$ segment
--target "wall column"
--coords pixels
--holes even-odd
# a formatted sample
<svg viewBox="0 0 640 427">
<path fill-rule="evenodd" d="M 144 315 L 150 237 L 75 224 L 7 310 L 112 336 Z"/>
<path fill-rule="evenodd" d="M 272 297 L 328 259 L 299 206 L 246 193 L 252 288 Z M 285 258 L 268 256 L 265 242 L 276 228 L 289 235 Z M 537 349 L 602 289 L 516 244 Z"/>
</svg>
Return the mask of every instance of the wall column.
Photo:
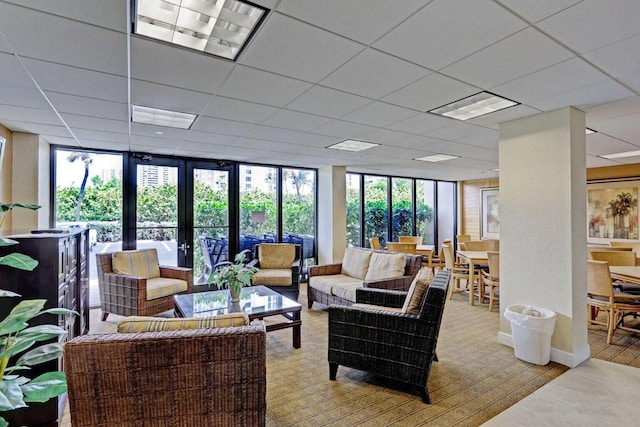
<svg viewBox="0 0 640 427">
<path fill-rule="evenodd" d="M 587 334 L 586 281 L 587 239 L 586 220 L 586 152 L 584 112 L 572 106 L 500 124 L 499 158 L 500 172 L 500 238 L 501 278 L 500 297 L 501 319 L 498 342 L 512 346 L 510 322 L 502 316 L 506 307 L 513 304 L 535 305 L 553 310 L 557 313 L 555 329 L 551 343 L 551 360 L 573 368 L 590 356 Z"/>
<path fill-rule="evenodd" d="M 12 155 L 12 181 L 11 186 L 12 202 L 32 203 L 43 206 L 36 211 L 21 209 L 12 212 L 12 227 L 14 231 L 23 232 L 35 229 L 49 229 L 50 208 L 50 157 L 49 144 L 38 135 L 17 132 L 13 134 Z"/>
<path fill-rule="evenodd" d="M 346 166 L 332 166 L 318 169 L 318 259 L 319 265 L 341 262 L 346 248 Z"/>
</svg>

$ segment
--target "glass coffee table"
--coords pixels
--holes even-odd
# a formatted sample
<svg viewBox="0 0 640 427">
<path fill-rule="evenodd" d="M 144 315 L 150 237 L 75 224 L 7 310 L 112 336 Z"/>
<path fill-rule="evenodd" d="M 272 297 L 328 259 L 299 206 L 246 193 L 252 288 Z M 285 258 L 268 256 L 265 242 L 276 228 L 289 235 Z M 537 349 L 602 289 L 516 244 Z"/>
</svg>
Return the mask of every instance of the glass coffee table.
<svg viewBox="0 0 640 427">
<path fill-rule="evenodd" d="M 267 332 L 288 328 L 293 328 L 293 348 L 301 348 L 301 321 L 300 316 L 301 308 L 300 304 L 264 286 L 242 287 L 239 303 L 231 303 L 229 291 L 223 290 L 174 295 L 176 317 L 211 317 L 222 314 L 244 311 L 251 320 L 280 315 L 288 320 L 280 323 L 271 323 L 265 326 Z"/>
</svg>

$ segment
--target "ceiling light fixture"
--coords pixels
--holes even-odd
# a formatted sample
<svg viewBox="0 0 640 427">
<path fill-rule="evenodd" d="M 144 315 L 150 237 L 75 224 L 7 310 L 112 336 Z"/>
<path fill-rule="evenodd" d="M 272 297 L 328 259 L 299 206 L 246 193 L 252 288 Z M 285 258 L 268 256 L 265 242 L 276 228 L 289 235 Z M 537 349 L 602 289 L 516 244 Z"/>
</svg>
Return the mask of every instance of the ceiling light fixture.
<svg viewBox="0 0 640 427">
<path fill-rule="evenodd" d="M 235 61 L 241 51 L 267 14 L 268 9 L 244 1 L 232 0 L 136 0 L 133 11 L 134 33 L 208 53 Z"/>
<path fill-rule="evenodd" d="M 640 150 L 635 150 L 633 151 L 621 152 L 609 154 L 601 155 L 599 155 L 599 157 L 607 159 L 614 159 L 630 157 L 640 156 Z"/>
<path fill-rule="evenodd" d="M 340 142 L 327 147 L 325 148 L 340 150 L 356 152 L 379 146 L 380 144 L 354 140 L 346 140 L 341 142 Z"/>
<path fill-rule="evenodd" d="M 518 105 L 518 103 L 488 92 L 479 92 L 479 93 L 445 105 L 432 110 L 428 111 L 430 113 L 444 116 L 460 120 L 466 120 Z"/>
<path fill-rule="evenodd" d="M 456 156 L 444 154 L 435 154 L 433 155 L 432 155 L 416 158 L 414 160 L 429 162 L 437 162 L 455 159 L 460 157 Z"/>
<path fill-rule="evenodd" d="M 189 129 L 197 117 L 195 114 L 184 113 L 141 106 L 132 105 L 132 122 L 184 129 Z"/>
</svg>

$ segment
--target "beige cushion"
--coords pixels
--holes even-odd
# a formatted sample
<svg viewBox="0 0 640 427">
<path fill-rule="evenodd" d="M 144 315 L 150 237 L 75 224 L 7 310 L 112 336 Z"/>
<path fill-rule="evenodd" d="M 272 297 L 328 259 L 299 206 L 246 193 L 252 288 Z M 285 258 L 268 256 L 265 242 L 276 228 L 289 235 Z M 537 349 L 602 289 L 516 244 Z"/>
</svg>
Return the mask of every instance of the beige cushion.
<svg viewBox="0 0 640 427">
<path fill-rule="evenodd" d="M 401 312 L 401 308 L 382 306 L 372 304 L 356 303 L 353 306 L 353 307 L 370 309 L 386 311 L 393 312 Z"/>
<path fill-rule="evenodd" d="M 192 318 L 165 318 L 153 317 L 133 316 L 127 317 L 118 324 L 118 333 L 124 333 L 153 332 L 159 331 L 176 330 L 210 328 L 217 328 L 249 325 L 249 318 L 245 312 L 224 314 L 214 317 Z"/>
<path fill-rule="evenodd" d="M 180 279 L 167 278 L 157 277 L 159 278 L 147 279 L 147 300 L 151 300 L 186 291 L 188 287 L 187 282 Z"/>
<path fill-rule="evenodd" d="M 259 265 L 261 269 L 291 269 L 292 264 L 295 260 L 295 246 L 292 244 L 260 244 L 258 247 L 258 253 Z"/>
<path fill-rule="evenodd" d="M 341 270 L 341 274 L 353 277 L 354 278 L 363 280 L 366 276 L 369 266 L 372 252 L 370 251 L 354 248 L 347 248 L 343 258 Z"/>
<path fill-rule="evenodd" d="M 367 273 L 364 280 L 367 281 L 377 280 L 403 276 L 405 271 L 406 259 L 405 255 L 400 253 L 379 253 L 372 253 Z"/>
<path fill-rule="evenodd" d="M 153 278 L 160 277 L 160 273 L 157 252 L 155 248 L 116 252 L 112 256 L 112 269 L 114 273 L 145 278 Z"/>
<path fill-rule="evenodd" d="M 292 269 L 260 269 L 256 274 L 253 283 L 255 285 L 268 285 L 290 286 L 292 283 Z"/>
<path fill-rule="evenodd" d="M 310 277 L 308 285 L 313 288 L 319 291 L 329 295 L 333 295 L 333 287 L 336 286 L 341 286 L 341 285 L 354 283 L 358 286 L 362 286 L 362 280 L 340 274 L 335 275 L 317 276 Z"/>
<path fill-rule="evenodd" d="M 354 302 L 356 301 L 356 289 L 361 288 L 363 284 L 359 283 L 341 283 L 343 284 L 333 286 L 332 291 L 333 295 Z"/>
<path fill-rule="evenodd" d="M 402 313 L 413 314 L 418 314 L 421 306 L 422 300 L 426 291 L 433 280 L 433 271 L 428 267 L 422 267 L 412 282 L 408 291 L 405 301 L 401 310 Z"/>
</svg>

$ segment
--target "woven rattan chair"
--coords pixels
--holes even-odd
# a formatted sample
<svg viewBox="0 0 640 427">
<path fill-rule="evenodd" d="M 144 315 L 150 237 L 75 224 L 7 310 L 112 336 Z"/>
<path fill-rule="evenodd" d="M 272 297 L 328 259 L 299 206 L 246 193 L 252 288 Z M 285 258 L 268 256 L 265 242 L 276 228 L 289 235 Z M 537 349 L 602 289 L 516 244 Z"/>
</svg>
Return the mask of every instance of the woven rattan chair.
<svg viewBox="0 0 640 427">
<path fill-rule="evenodd" d="M 587 300 L 589 323 L 607 326 L 607 343 L 611 345 L 615 329 L 621 329 L 638 333 L 640 329 L 624 326 L 623 315 L 632 313 L 636 314 L 640 313 L 640 296 L 626 293 L 615 290 L 612 281 L 608 263 L 605 261 L 600 261 L 588 260 L 587 282 L 588 290 Z M 607 312 L 607 318 L 605 322 L 597 320 L 597 315 L 600 310 Z"/>
<path fill-rule="evenodd" d="M 181 426 L 200 427 L 223 426 L 264 426 L 266 422 L 266 335 L 264 323 L 260 321 L 249 326 L 223 328 L 118 334 L 86 335 L 75 338 L 64 346 L 64 369 L 67 380 L 71 425 L 75 427 L 96 426 Z"/>
<path fill-rule="evenodd" d="M 143 277 L 132 276 L 114 273 L 112 265 L 113 253 L 96 253 L 98 280 L 102 313 L 102 321 L 106 320 L 109 314 L 115 314 L 125 316 L 151 316 L 174 308 L 173 294 L 162 296 L 158 298 L 148 299 L 147 279 Z M 187 288 L 184 292 L 189 293 L 193 291 L 193 272 L 190 268 L 159 266 L 160 278 L 177 279 L 186 281 Z"/>
<path fill-rule="evenodd" d="M 254 286 L 263 285 L 297 302 L 299 294 L 299 288 L 301 273 L 301 247 L 299 244 L 281 243 L 263 243 L 255 246 L 253 260 L 248 264 L 260 269 L 256 274 L 252 283 Z"/>
<path fill-rule="evenodd" d="M 349 306 L 330 305 L 329 310 L 328 357 L 331 380 L 335 380 L 339 365 L 369 372 L 414 386 L 418 389 L 424 403 L 430 403 L 427 382 L 432 363 L 436 359 L 436 345 L 446 298 L 450 272 L 440 269 L 423 297 L 418 314 L 408 314 L 377 309 Z M 357 303 L 399 308 L 403 306 L 407 292 L 364 288 L 359 288 L 357 292 Z"/>
</svg>

